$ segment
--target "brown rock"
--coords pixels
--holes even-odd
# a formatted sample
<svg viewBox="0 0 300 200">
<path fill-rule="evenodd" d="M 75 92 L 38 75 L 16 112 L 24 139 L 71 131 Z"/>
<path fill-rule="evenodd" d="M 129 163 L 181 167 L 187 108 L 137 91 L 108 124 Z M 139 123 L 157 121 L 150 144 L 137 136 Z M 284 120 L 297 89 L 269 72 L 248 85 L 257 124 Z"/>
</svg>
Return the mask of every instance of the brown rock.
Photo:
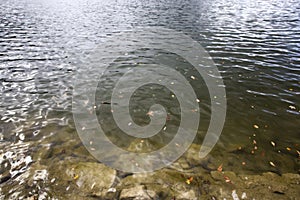
<svg viewBox="0 0 300 200">
<path fill-rule="evenodd" d="M 121 192 L 120 197 L 119 199 L 124 200 L 150 200 L 156 197 L 156 193 L 153 191 L 152 190 L 148 190 L 144 189 L 144 186 L 140 185 L 135 187 L 127 189 L 123 189 Z"/>
</svg>

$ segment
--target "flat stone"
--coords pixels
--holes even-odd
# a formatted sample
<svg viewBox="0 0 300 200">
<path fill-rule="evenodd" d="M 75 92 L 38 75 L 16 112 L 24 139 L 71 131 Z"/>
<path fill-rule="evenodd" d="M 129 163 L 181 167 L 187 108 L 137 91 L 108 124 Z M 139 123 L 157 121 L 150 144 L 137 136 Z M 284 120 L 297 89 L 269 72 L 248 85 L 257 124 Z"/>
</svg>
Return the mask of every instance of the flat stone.
<svg viewBox="0 0 300 200">
<path fill-rule="evenodd" d="M 148 190 L 144 189 L 144 186 L 140 185 L 135 187 L 127 189 L 123 189 L 121 192 L 119 199 L 124 200 L 150 200 L 156 197 L 156 193 L 154 191 L 150 190 Z"/>
<path fill-rule="evenodd" d="M 196 194 L 195 194 L 194 190 L 190 190 L 186 192 L 184 192 L 182 193 L 177 196 L 176 199 L 181 200 L 197 200 Z"/>
<path fill-rule="evenodd" d="M 79 163 L 73 164 L 68 167 L 65 172 L 70 179 L 73 179 L 78 187 L 85 191 L 92 191 L 93 194 L 99 196 L 105 195 L 105 194 L 114 182 L 116 175 L 116 171 L 100 163 L 84 162 Z"/>
<path fill-rule="evenodd" d="M 108 167 L 103 164 L 94 162 L 76 162 L 76 160 L 71 159 L 54 163 L 48 167 L 49 173 L 49 180 L 54 179 L 56 183 L 52 185 L 54 190 L 67 195 L 71 195 L 75 192 L 79 192 L 80 195 L 87 196 L 94 196 L 103 197 L 107 195 L 108 191 L 111 187 L 115 180 L 116 176 L 116 170 L 112 169 Z"/>
</svg>

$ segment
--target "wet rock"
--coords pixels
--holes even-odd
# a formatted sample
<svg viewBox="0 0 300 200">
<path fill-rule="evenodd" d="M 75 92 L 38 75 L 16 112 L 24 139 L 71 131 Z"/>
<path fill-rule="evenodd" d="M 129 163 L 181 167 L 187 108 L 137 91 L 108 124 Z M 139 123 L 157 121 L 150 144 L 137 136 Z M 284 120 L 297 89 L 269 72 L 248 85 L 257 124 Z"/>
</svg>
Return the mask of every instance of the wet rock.
<svg viewBox="0 0 300 200">
<path fill-rule="evenodd" d="M 198 162 L 197 159 L 198 156 L 198 160 L 199 160 L 199 152 L 200 146 L 195 144 L 191 144 L 188 151 L 185 152 L 180 158 L 170 165 L 170 167 L 179 171 L 187 171 L 192 168 L 191 162 L 192 163 L 199 163 L 199 161 Z"/>
<path fill-rule="evenodd" d="M 269 188 L 273 193 L 280 194 L 285 194 L 288 188 L 286 187 L 288 186 L 280 185 L 272 185 L 274 186 L 270 186 Z"/>
<path fill-rule="evenodd" d="M 171 168 L 181 171 L 189 172 L 196 171 L 201 174 L 206 172 L 209 171 L 216 170 L 217 166 L 216 167 L 216 162 L 213 157 L 209 155 L 204 158 L 200 158 L 199 155 L 200 148 L 201 146 L 195 143 L 191 144 L 188 150 L 176 161 L 171 165 Z"/>
<path fill-rule="evenodd" d="M 37 166 L 35 162 L 31 167 L 34 167 L 33 172 L 43 172 L 42 169 L 48 169 L 49 174 L 46 179 L 33 176 L 33 180 L 42 181 L 44 184 L 37 184 L 48 186 L 43 190 L 50 188 L 51 193 L 49 193 L 49 197 L 58 197 L 61 199 L 93 199 L 97 198 L 104 199 L 142 200 L 155 199 L 213 199 L 233 199 L 233 190 L 235 190 L 234 196 L 240 199 L 246 198 L 249 199 L 295 199 L 300 195 L 299 191 L 300 185 L 299 181 L 300 175 L 296 174 L 284 174 L 281 176 L 270 172 L 259 175 L 237 175 L 233 172 L 229 171 L 213 171 L 199 175 L 199 173 L 190 173 L 177 171 L 173 169 L 167 168 L 150 173 L 128 174 L 120 179 L 116 178 L 116 172 L 102 164 L 91 162 L 77 162 L 75 158 L 65 160 L 54 163 L 48 166 L 43 165 Z M 194 179 L 188 183 L 187 182 L 191 176 Z M 227 182 L 225 177 L 229 178 L 230 182 Z"/>
<path fill-rule="evenodd" d="M 71 165 L 67 168 L 65 172 L 69 178 L 75 180 L 78 187 L 84 191 L 88 192 L 92 191 L 93 194 L 97 196 L 101 196 L 106 194 L 106 193 L 113 183 L 115 179 L 116 175 L 116 171 L 104 165 L 99 163 L 83 162 L 84 163 L 79 163 Z"/>
<path fill-rule="evenodd" d="M 132 141 L 128 147 L 128 149 L 127 150 L 131 152 L 140 152 L 138 153 L 145 152 L 150 152 L 162 147 L 153 141 L 146 139 L 147 140 L 141 139 L 136 139 Z"/>
<path fill-rule="evenodd" d="M 195 194 L 194 190 L 190 190 L 186 192 L 184 192 L 182 193 L 177 196 L 176 199 L 181 200 L 197 200 L 196 194 Z"/>
<path fill-rule="evenodd" d="M 64 128 L 59 131 L 59 134 L 53 134 L 52 131 L 56 131 L 46 126 L 44 131 L 42 129 L 43 135 L 49 135 L 49 136 L 45 138 L 37 148 L 35 153 L 33 155 L 33 160 L 38 160 L 43 164 L 47 164 L 47 161 L 48 163 L 51 158 L 51 160 L 56 159 L 62 160 L 66 158 L 67 157 L 80 157 L 82 162 L 85 161 L 90 161 L 94 160 L 93 158 L 85 148 L 78 137 L 78 135 L 73 132 L 67 128 Z"/>
<path fill-rule="evenodd" d="M 189 163 L 199 163 L 199 159 L 200 161 L 199 157 L 200 145 L 196 144 L 192 143 L 194 144 L 191 144 L 188 150 L 183 156 L 183 157 L 187 157 L 186 158 Z"/>
<path fill-rule="evenodd" d="M 219 181 L 221 181 L 227 183 L 239 183 L 240 181 L 239 179 L 234 172 L 228 171 L 221 172 L 219 171 L 213 171 L 211 172 L 211 176 L 214 180 Z"/>
<path fill-rule="evenodd" d="M 151 190 L 147 190 L 143 187 L 145 186 L 140 185 L 132 188 L 127 189 L 123 189 L 121 192 L 120 197 L 121 200 L 150 200 L 155 198 L 156 197 L 156 193 L 153 191 Z"/>
<path fill-rule="evenodd" d="M 98 196 L 96 197 L 105 196 L 108 192 L 109 188 L 111 187 L 115 180 L 116 176 L 116 171 L 100 163 L 88 162 L 61 161 L 49 167 L 49 172 L 51 179 L 55 179 L 56 185 L 62 187 L 58 190 L 63 190 L 68 193 L 72 193 L 76 194 L 79 191 L 81 195 Z M 59 188 L 55 186 L 55 188 Z"/>
<path fill-rule="evenodd" d="M 211 172 L 211 176 L 215 182 L 210 188 L 211 194 L 218 198 L 225 198 L 232 199 L 233 197 L 236 199 L 246 199 L 245 195 L 250 199 L 276 199 L 276 195 L 284 195 L 287 191 L 286 183 L 283 182 L 281 177 L 274 173 L 265 173 L 261 175 L 242 175 L 238 176 L 234 173 L 229 171 L 220 172 L 216 171 Z M 281 196 L 281 199 L 285 199 L 285 196 Z"/>
<path fill-rule="evenodd" d="M 182 199 L 188 197 L 187 199 L 193 199 L 195 196 L 195 192 L 191 192 L 191 190 L 197 190 L 198 186 L 197 182 L 193 181 L 189 184 L 186 183 L 186 181 L 189 176 L 181 172 L 176 171 L 172 169 L 163 169 L 152 173 L 138 174 L 134 174 L 125 178 L 121 180 L 120 185 L 119 183 L 118 188 L 125 188 L 132 187 L 132 188 L 143 185 L 146 186 L 147 190 L 154 191 L 159 198 L 160 199 L 171 199 L 175 197 L 177 200 L 179 196 L 182 196 Z M 187 195 L 191 195 L 189 198 Z"/>
<path fill-rule="evenodd" d="M 188 162 L 185 158 L 180 158 L 182 159 L 179 159 L 170 166 L 172 168 L 180 171 L 189 170 L 191 168 L 189 163 Z"/>
<path fill-rule="evenodd" d="M 144 173 L 134 174 L 130 176 L 128 176 L 121 180 L 120 186 L 122 187 L 126 187 L 130 186 L 133 187 L 137 185 L 147 185 L 149 190 L 149 188 L 150 188 L 157 191 L 158 192 L 161 190 L 166 190 L 168 193 L 170 189 L 170 185 L 171 186 L 175 186 L 177 182 L 182 182 L 184 181 L 183 177 L 182 179 L 178 173 L 176 176 L 175 172 L 173 175 L 170 170 L 163 169 L 165 170 L 160 170 L 156 172 L 148 173 Z M 156 189 L 155 186 L 159 186 Z M 168 187 L 169 189 L 165 189 Z"/>
<path fill-rule="evenodd" d="M 283 174 L 282 176 L 286 181 L 290 182 L 290 184 L 300 185 L 300 175 L 298 174 L 286 173 L 288 174 Z"/>
</svg>

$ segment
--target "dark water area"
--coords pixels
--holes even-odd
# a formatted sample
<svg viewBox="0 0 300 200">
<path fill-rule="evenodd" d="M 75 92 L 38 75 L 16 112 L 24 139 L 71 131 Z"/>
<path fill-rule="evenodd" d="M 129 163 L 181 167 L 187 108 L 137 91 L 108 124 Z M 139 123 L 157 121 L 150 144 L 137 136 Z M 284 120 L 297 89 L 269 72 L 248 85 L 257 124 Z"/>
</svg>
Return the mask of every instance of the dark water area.
<svg viewBox="0 0 300 200">
<path fill-rule="evenodd" d="M 28 1 L 0 0 L 0 95 L 1 99 L 0 110 L 0 169 L 1 199 L 18 199 L 26 193 L 20 185 L 30 179 L 29 171 L 32 164 L 39 162 L 45 165 L 64 159 L 64 154 L 70 155 L 83 162 L 93 160 L 81 144 L 76 132 L 72 114 L 72 94 L 74 77 L 83 58 L 90 54 L 94 48 L 104 43 L 108 37 L 122 31 L 129 31 L 140 26 L 161 26 L 185 33 L 203 46 L 213 59 L 221 74 L 226 88 L 227 104 L 227 116 L 221 137 L 210 155 L 210 160 L 216 167 L 223 163 L 223 168 L 238 173 L 258 174 L 270 171 L 281 174 L 286 172 L 300 174 L 300 128 L 300 4 L 298 0 L 250 1 L 239 0 L 185 1 L 105 1 L 58 1 Z M 199 135 L 207 130 L 210 116 L 210 104 L 206 92 L 200 91 L 204 83 L 200 82 L 194 85 L 200 96 L 201 120 Z M 178 103 L 167 95 L 161 97 L 172 112 L 175 127 L 179 123 L 178 110 Z M 100 100 L 106 101 L 109 96 L 110 81 L 122 75 L 117 73 L 105 79 L 107 87 L 99 88 L 103 93 Z M 156 53 L 150 51 L 139 51 L 133 62 L 147 62 Z M 174 56 L 169 54 L 164 57 L 164 64 L 183 66 L 188 65 Z M 137 106 L 140 111 L 135 119 L 142 124 L 148 124 L 149 118 L 138 118 L 148 112 Z M 149 88 L 145 87 L 136 93 L 147 103 Z M 102 122 L 106 130 L 115 132 L 115 124 Z M 116 60 L 117 65 L 110 70 L 120 71 L 125 70 Z M 196 138 L 195 143 L 201 144 L 203 135 Z M 116 144 L 122 136 L 116 136 Z M 107 115 L 105 119 L 109 122 L 111 118 Z"/>
</svg>

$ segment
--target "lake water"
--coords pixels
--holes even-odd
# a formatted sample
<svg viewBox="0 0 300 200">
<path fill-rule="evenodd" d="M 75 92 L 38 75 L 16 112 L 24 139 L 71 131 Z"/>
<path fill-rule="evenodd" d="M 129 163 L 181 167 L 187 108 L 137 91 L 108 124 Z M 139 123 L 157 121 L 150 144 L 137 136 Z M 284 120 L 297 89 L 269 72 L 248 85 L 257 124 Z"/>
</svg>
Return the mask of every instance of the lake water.
<svg viewBox="0 0 300 200">
<path fill-rule="evenodd" d="M 1 101 L 0 108 L 1 184 L 5 195 L 21 190 L 19 184 L 27 181 L 26 173 L 30 168 L 31 164 L 38 161 L 45 164 L 53 162 L 56 157 L 63 159 L 65 151 L 74 151 L 72 155 L 84 161 L 93 159 L 82 146 L 75 129 L 72 113 L 72 94 L 74 77 L 80 65 L 82 59 L 91 53 L 95 47 L 104 44 L 107 38 L 122 31 L 129 31 L 142 26 L 160 26 L 182 32 L 189 36 L 203 46 L 213 59 L 221 74 L 226 88 L 227 104 L 227 115 L 223 131 L 220 139 L 209 156 L 216 166 L 222 164 L 229 170 L 239 173 L 257 174 L 268 171 L 279 173 L 299 173 L 300 167 L 299 155 L 300 147 L 300 24 L 300 3 L 296 0 L 276 0 L 272 1 L 258 0 L 252 1 L 234 0 L 148 1 L 127 1 L 123 0 L 113 1 L 70 1 L 33 1 L 2 0 L 0 6 L 0 80 Z M 148 63 L 158 52 L 150 49 L 134 52 L 124 60 L 116 61 L 103 80 L 103 87 L 98 90 L 100 98 L 98 102 L 107 101 L 114 83 L 125 71 L 127 66 L 139 63 Z M 201 145 L 203 134 L 207 129 L 210 116 L 210 105 L 207 91 L 202 91 L 204 83 L 200 80 L 193 85 L 200 98 L 201 121 L 198 135 L 194 142 Z M 143 106 L 153 104 L 153 98 L 148 95 L 149 88 L 145 87 L 136 93 L 136 103 L 131 106 L 138 112 L 132 115 L 138 124 L 149 124 L 149 118 L 145 115 L 148 111 Z M 112 134 L 116 144 L 124 148 L 129 147 L 120 141 L 119 131 L 112 121 L 109 104 L 105 104 L 104 108 L 97 111 L 100 116 L 102 110 L 105 116 L 101 122 L 105 130 Z M 159 98 L 170 111 L 171 124 L 175 131 L 180 121 L 177 101 L 170 97 L 166 90 Z M 187 63 L 174 55 L 160 52 L 165 65 L 189 67 Z M 164 139 L 157 138 L 152 141 L 154 148 L 160 147 L 173 136 L 171 130 Z M 51 151 L 48 156 L 42 156 L 39 152 L 50 151 L 48 147 L 56 149 Z M 164 90 L 156 86 L 158 91 Z M 144 102 L 141 107 L 139 101 Z"/>
</svg>

